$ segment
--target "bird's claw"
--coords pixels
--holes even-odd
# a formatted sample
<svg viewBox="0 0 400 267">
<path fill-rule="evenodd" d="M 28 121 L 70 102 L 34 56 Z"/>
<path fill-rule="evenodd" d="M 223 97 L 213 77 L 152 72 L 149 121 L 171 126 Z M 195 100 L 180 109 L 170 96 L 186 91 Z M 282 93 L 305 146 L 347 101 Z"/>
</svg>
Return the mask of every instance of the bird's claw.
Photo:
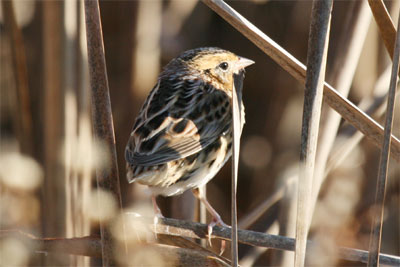
<svg viewBox="0 0 400 267">
<path fill-rule="evenodd" d="M 217 224 L 216 221 L 212 220 L 210 224 L 208 226 L 208 243 L 210 247 L 212 247 L 211 238 L 212 233 L 213 231 L 213 227 Z"/>
<path fill-rule="evenodd" d="M 212 247 L 211 238 L 214 226 L 219 225 L 223 227 L 230 228 L 230 226 L 224 223 L 220 217 L 214 217 L 208 226 L 208 243 L 210 247 Z M 226 241 L 224 240 L 221 241 L 221 246 L 220 255 L 222 255 L 225 250 L 226 245 Z"/>
</svg>

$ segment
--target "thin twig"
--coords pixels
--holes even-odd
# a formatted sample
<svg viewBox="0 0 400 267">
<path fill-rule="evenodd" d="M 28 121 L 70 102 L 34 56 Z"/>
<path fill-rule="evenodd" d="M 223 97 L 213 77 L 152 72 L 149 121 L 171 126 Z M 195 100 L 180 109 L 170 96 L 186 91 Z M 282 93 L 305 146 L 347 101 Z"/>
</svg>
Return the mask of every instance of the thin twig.
<svg viewBox="0 0 400 267">
<path fill-rule="evenodd" d="M 306 69 L 304 65 L 256 27 L 228 5 L 223 0 L 201 0 L 207 5 L 251 41 L 296 79 L 300 82 L 304 84 L 305 80 Z M 381 147 L 383 138 L 383 127 L 380 125 L 351 102 L 342 96 L 331 86 L 325 82 L 324 85 L 324 101 L 339 113 L 342 117 L 367 136 L 376 146 Z M 390 152 L 392 156 L 396 161 L 400 162 L 400 140 L 392 135 L 391 148 Z"/>
<path fill-rule="evenodd" d="M 120 208 L 122 207 L 118 172 L 114 130 L 106 67 L 102 31 L 100 17 L 99 5 L 98 1 L 90 0 L 85 0 L 85 14 L 89 70 L 90 82 L 92 93 L 92 114 L 94 134 L 96 139 L 104 142 L 107 147 L 111 161 L 109 165 L 96 170 L 97 186 L 106 190 L 112 193 L 118 203 Z M 106 227 L 105 222 L 100 222 L 100 227 L 102 242 L 102 246 L 103 266 L 110 266 L 112 263 L 112 237 Z"/>
<path fill-rule="evenodd" d="M 370 252 L 368 260 L 368 266 L 379 266 L 379 256 L 381 244 L 381 237 L 383 221 L 385 194 L 385 189 L 387 181 L 387 173 L 389 162 L 389 154 L 391 138 L 390 138 L 392 130 L 397 82 L 398 78 L 400 51 L 400 34 L 397 32 L 396 42 L 393 57 L 392 71 L 389 89 L 389 91 L 385 123 L 384 136 L 380 159 L 375 200 L 374 213 L 374 218 L 372 227 L 372 231 L 370 239 L 369 250 Z M 398 22 L 398 29 L 400 29 L 400 19 Z"/>
<path fill-rule="evenodd" d="M 312 197 L 314 168 L 317 145 L 323 93 L 323 85 L 325 78 L 325 74 L 327 55 L 329 40 L 331 13 L 333 3 L 332 0 L 314 0 L 312 7 L 310 30 L 308 43 L 307 66 L 302 127 L 300 158 L 300 170 L 298 188 L 297 217 L 296 222 L 296 245 L 294 266 L 299 267 L 304 266 L 305 262 L 308 231 L 312 215 L 310 208 Z"/>
</svg>

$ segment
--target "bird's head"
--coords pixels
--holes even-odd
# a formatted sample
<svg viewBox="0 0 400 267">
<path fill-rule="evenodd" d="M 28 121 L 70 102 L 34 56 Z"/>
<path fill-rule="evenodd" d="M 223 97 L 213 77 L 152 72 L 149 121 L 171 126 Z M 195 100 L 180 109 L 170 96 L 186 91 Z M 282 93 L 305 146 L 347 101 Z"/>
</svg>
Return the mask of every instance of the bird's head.
<svg viewBox="0 0 400 267">
<path fill-rule="evenodd" d="M 211 47 L 207 47 L 205 48 L 199 48 L 187 51 L 181 54 L 177 59 L 182 66 L 190 72 L 195 73 L 218 89 L 226 91 L 232 89 L 233 79 L 233 75 L 238 73 L 248 66 L 254 64 L 254 61 L 238 56 L 231 52 L 219 48 Z"/>
</svg>

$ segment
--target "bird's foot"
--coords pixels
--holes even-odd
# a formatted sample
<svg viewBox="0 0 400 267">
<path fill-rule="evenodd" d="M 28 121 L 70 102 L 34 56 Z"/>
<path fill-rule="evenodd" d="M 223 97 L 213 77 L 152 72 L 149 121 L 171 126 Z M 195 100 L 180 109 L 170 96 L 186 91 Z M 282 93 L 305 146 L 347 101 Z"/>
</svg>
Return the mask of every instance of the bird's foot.
<svg viewBox="0 0 400 267">
<path fill-rule="evenodd" d="M 230 228 L 230 226 L 224 223 L 220 217 L 219 214 L 218 216 L 214 216 L 212 220 L 208 226 L 208 243 L 210 247 L 212 247 L 211 238 L 214 226 L 218 225 L 223 227 Z M 226 246 L 226 242 L 225 240 L 221 240 L 221 244 L 220 255 L 222 255 L 225 250 Z"/>
</svg>

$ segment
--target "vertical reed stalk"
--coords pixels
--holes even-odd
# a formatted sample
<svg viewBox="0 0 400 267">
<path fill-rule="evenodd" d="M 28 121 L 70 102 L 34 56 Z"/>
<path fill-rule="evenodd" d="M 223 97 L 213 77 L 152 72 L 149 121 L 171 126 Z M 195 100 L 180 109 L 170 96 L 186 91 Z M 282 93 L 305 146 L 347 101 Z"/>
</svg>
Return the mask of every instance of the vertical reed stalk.
<svg viewBox="0 0 400 267">
<path fill-rule="evenodd" d="M 118 170 L 116 154 L 114 129 L 109 91 L 108 80 L 105 60 L 103 39 L 100 15 L 99 5 L 98 1 L 89 0 L 85 0 L 85 15 L 87 43 L 89 67 L 89 73 L 91 89 L 92 105 L 92 119 L 95 138 L 99 141 L 103 141 L 108 151 L 111 160 L 108 166 L 103 166 L 96 170 L 97 186 L 112 193 L 120 208 L 122 208 Z M 109 266 L 113 264 L 112 255 L 112 248 L 113 242 L 111 234 L 107 228 L 106 223 L 100 221 L 100 227 L 102 242 L 102 248 L 103 266 Z"/>
<path fill-rule="evenodd" d="M 319 127 L 322 103 L 323 89 L 325 77 L 325 70 L 329 39 L 331 11 L 333 2 L 329 0 L 322 1 L 314 0 L 312 8 L 311 20 L 308 46 L 307 65 L 305 90 L 301 142 L 300 161 L 300 171 L 298 187 L 298 198 L 297 209 L 296 232 L 295 265 L 297 267 L 304 266 L 305 262 L 308 231 L 312 215 L 310 209 L 313 184 L 313 179 Z"/>
</svg>

